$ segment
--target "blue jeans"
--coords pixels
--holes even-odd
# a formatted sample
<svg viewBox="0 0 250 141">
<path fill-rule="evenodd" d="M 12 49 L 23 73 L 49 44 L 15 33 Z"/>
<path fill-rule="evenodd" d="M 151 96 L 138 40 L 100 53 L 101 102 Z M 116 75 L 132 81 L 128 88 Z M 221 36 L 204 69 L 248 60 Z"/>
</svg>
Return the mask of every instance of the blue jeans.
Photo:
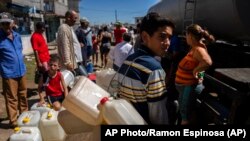
<svg viewBox="0 0 250 141">
<path fill-rule="evenodd" d="M 79 64 L 78 63 L 78 68 L 75 69 L 73 73 L 75 76 L 88 76 L 88 73 L 86 69 L 83 65 Z"/>
<path fill-rule="evenodd" d="M 176 88 L 179 93 L 179 99 L 178 99 L 181 117 L 182 117 L 182 120 L 190 120 L 190 115 L 192 112 L 194 105 L 195 107 L 196 99 L 197 95 L 201 93 L 204 88 L 203 84 L 191 85 L 188 86 L 184 85 L 176 84 Z"/>
<path fill-rule="evenodd" d="M 91 46 L 87 46 L 87 59 L 90 59 L 88 58 L 92 55 L 93 51 L 93 47 Z"/>
</svg>

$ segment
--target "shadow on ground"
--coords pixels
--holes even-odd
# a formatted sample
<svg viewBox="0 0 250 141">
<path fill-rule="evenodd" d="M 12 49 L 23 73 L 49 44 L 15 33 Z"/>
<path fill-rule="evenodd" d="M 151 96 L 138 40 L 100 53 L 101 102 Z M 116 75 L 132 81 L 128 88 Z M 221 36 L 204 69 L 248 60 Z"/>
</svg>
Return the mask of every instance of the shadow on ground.
<svg viewBox="0 0 250 141">
<path fill-rule="evenodd" d="M 37 96 L 38 94 L 37 88 L 28 88 L 27 91 L 27 98 L 34 97 L 32 96 Z"/>
<path fill-rule="evenodd" d="M 1 92 L 0 99 L 1 103 L 0 104 L 0 110 L 1 108 L 0 115 L 0 128 L 3 129 L 10 129 L 8 117 L 6 110 L 5 100 L 3 95 Z M 31 106 L 35 103 L 39 101 L 39 98 L 38 93 L 36 88 L 28 88 L 27 90 L 28 106 L 30 111 Z"/>
</svg>

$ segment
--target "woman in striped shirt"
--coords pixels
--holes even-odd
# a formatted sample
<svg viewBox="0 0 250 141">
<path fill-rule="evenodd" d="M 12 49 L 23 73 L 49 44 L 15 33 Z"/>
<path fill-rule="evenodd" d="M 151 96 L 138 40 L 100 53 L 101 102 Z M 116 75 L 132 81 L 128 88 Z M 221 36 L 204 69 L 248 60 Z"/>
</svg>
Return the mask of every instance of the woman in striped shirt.
<svg viewBox="0 0 250 141">
<path fill-rule="evenodd" d="M 209 42 L 214 41 L 214 37 L 208 33 L 208 31 L 202 29 L 199 25 L 195 24 L 194 24 L 187 27 L 186 35 L 186 39 L 187 43 L 191 48 L 187 55 L 180 61 L 176 74 L 175 83 L 176 83 L 176 87 L 179 93 L 179 98 L 180 112 L 182 120 L 181 125 L 189 124 L 190 122 L 193 104 L 195 104 L 196 94 L 202 93 L 201 92 L 204 87 L 202 83 L 203 78 L 198 77 L 198 74 L 202 73 L 212 65 L 212 61 L 211 58 L 208 53 L 207 50 L 206 46 L 204 42 L 205 41 Z"/>
</svg>

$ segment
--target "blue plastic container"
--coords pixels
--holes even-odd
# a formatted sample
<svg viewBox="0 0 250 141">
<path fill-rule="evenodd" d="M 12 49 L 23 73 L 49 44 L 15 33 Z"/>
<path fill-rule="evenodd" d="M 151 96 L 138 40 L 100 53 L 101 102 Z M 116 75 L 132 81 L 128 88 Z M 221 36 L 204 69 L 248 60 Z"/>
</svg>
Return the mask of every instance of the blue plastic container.
<svg viewBox="0 0 250 141">
<path fill-rule="evenodd" d="M 89 73 L 93 73 L 94 69 L 94 67 L 92 63 L 93 62 L 88 62 L 86 68 L 87 72 Z"/>
</svg>

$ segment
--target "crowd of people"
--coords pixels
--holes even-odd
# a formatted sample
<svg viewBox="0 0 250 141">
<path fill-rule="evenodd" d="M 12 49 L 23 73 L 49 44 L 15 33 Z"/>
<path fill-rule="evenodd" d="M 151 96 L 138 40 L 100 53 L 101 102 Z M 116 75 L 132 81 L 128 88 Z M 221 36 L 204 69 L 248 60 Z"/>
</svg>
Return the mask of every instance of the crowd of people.
<svg viewBox="0 0 250 141">
<path fill-rule="evenodd" d="M 101 63 L 101 67 L 107 68 L 108 57 L 113 61 L 113 68 L 117 74 L 113 79 L 119 83 L 117 91 L 118 97 L 128 100 L 135 108 L 148 124 L 176 124 L 177 117 L 180 115 L 180 125 L 192 124 L 194 100 L 204 87 L 202 84 L 203 78 L 198 74 L 202 73 L 212 65 L 212 61 L 207 50 L 206 43 L 214 41 L 214 37 L 206 30 L 197 24 L 193 24 L 187 27 L 185 37 L 187 46 L 182 45 L 179 37 L 174 33 L 175 29 L 175 25 L 172 21 L 161 16 L 157 13 L 148 13 L 137 26 L 137 37 L 130 26 L 129 30 L 118 21 L 113 33 L 105 26 L 96 32 L 93 31 L 87 18 L 81 18 L 79 27 L 75 31 L 73 27 L 77 20 L 78 14 L 73 10 L 65 12 L 65 22 L 58 27 L 57 46 L 58 52 L 56 56 L 51 56 L 48 50 L 48 46 L 44 37 L 45 25 L 43 22 L 37 22 L 36 29 L 31 38 L 31 42 L 36 60 L 37 68 L 40 74 L 38 89 L 40 98 L 40 104 L 44 103 L 47 99 L 53 106 L 55 110 L 60 110 L 62 101 L 68 94 L 68 90 L 60 70 L 68 70 L 72 72 L 76 75 L 88 75 L 85 68 L 90 61 L 97 67 L 100 52 Z M 20 35 L 14 31 L 12 25 L 13 19 L 9 13 L 0 13 L 0 71 L 3 82 L 3 92 L 6 102 L 6 108 L 11 127 L 17 126 L 18 110 L 20 115 L 21 113 L 28 110 L 26 78 L 26 69 L 22 52 L 22 43 Z M 113 34 L 115 41 L 115 46 L 111 50 Z M 41 93 L 45 90 L 46 96 Z"/>
</svg>

